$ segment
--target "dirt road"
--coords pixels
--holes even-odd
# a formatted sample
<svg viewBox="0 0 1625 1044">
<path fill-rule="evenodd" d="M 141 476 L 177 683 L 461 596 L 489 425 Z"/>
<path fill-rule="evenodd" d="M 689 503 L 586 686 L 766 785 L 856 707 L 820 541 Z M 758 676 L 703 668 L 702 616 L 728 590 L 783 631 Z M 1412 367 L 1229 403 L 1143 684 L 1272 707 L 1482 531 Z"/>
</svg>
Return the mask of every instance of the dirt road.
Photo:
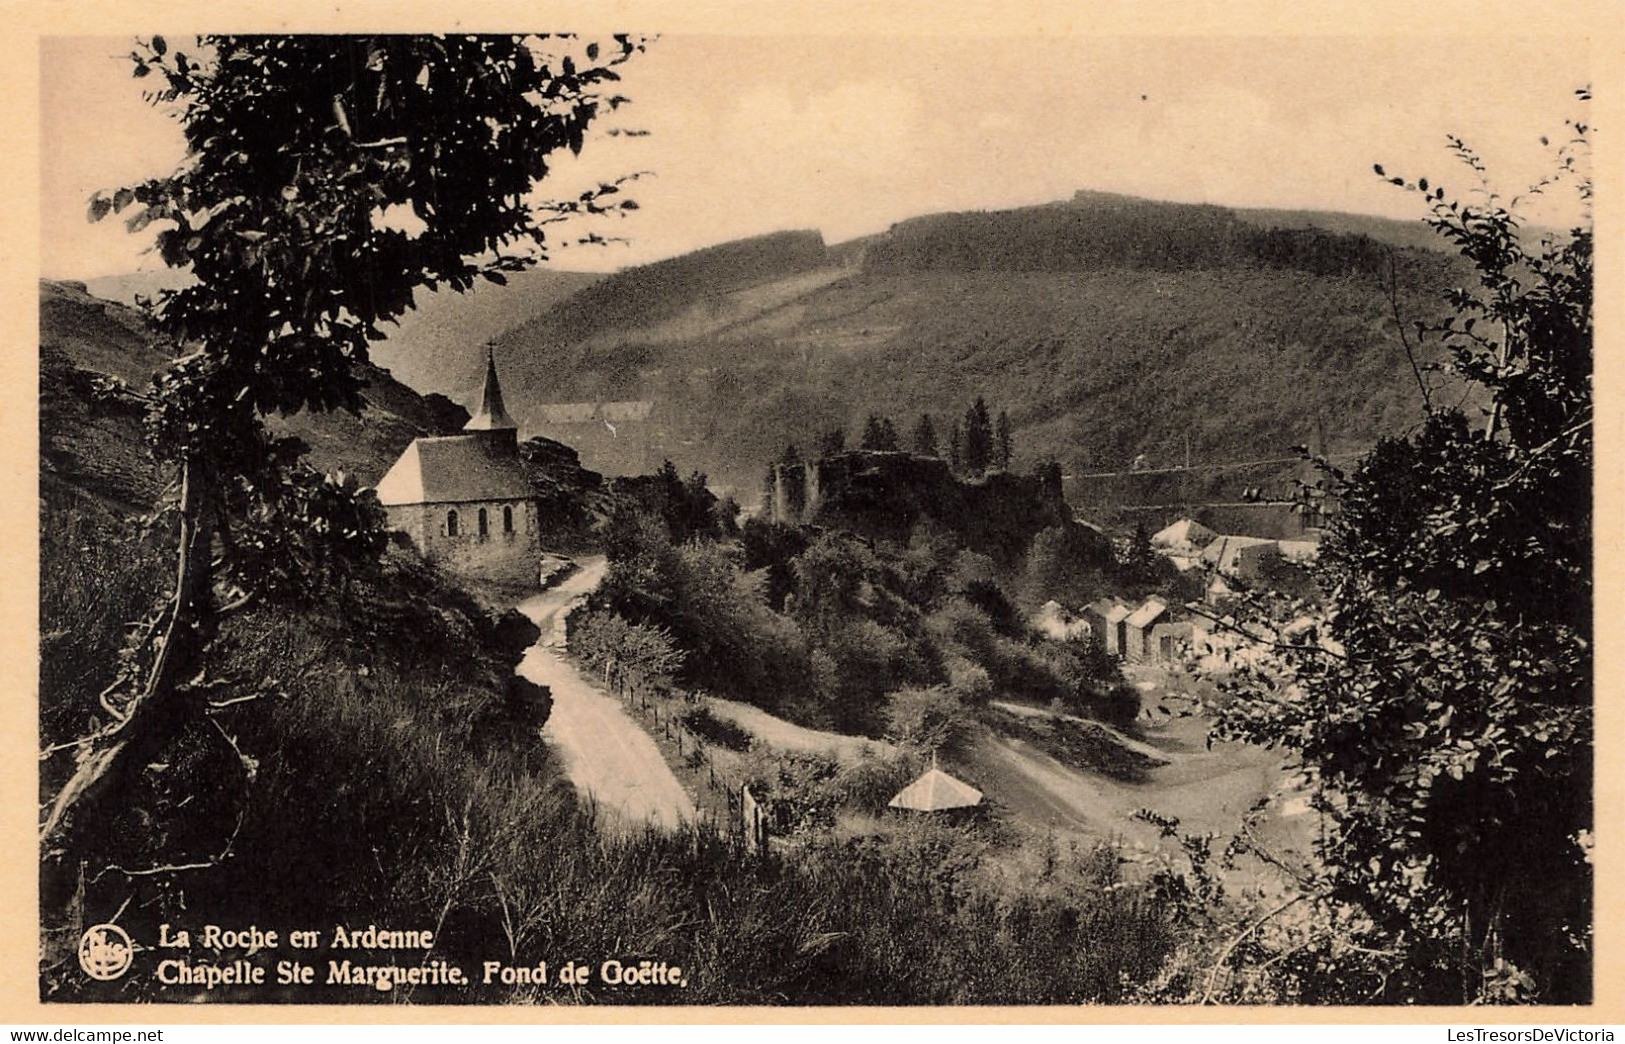
<svg viewBox="0 0 1625 1044">
<path fill-rule="evenodd" d="M 1272 797 L 1271 807 L 1252 828 L 1254 839 L 1287 862 L 1305 866 L 1316 822 L 1296 806 L 1303 804 L 1279 753 L 1239 743 L 1207 742 L 1208 718 L 1194 715 L 1169 719 L 1137 739 L 1098 723 L 1090 723 L 1118 740 L 1126 748 L 1158 760 L 1143 782 L 1126 783 L 1063 763 L 1031 742 L 990 733 L 984 734 L 967 754 L 969 781 L 1022 820 L 1056 832 L 1115 839 L 1139 849 L 1168 849 L 1155 827 L 1132 818 L 1141 807 L 1180 819 L 1180 830 L 1189 835 L 1213 834 L 1222 840 L 1234 836 L 1257 801 Z M 1238 865 L 1237 883 L 1251 884 L 1275 872 L 1245 857 Z M 999 708 L 1023 716 L 1070 716 L 997 700 Z"/>
<path fill-rule="evenodd" d="M 636 828 L 648 823 L 672 830 L 695 819 L 694 805 L 670 770 L 651 737 L 628 716 L 617 698 L 607 695 L 580 675 L 563 654 L 564 634 L 563 621 L 567 608 L 594 589 L 605 572 L 606 564 L 602 558 L 583 559 L 582 568 L 557 587 L 526 600 L 517 607 L 542 629 L 542 637 L 527 653 L 517 669 L 522 677 L 552 689 L 553 708 L 542 735 L 562 757 L 566 774 L 581 796 L 595 801 L 600 811 L 624 826 Z"/>
</svg>

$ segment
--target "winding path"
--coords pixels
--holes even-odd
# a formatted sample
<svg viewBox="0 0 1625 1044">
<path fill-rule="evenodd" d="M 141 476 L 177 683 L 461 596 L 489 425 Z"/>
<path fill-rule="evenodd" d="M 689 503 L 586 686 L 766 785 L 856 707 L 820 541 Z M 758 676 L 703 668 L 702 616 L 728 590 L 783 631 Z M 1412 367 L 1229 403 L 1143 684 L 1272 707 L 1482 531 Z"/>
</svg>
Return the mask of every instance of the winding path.
<svg viewBox="0 0 1625 1044">
<path fill-rule="evenodd" d="M 565 773 L 580 794 L 625 826 L 639 827 L 647 823 L 670 830 L 694 821 L 695 806 L 667 765 L 651 737 L 627 714 L 617 698 L 607 695 L 582 676 L 563 654 L 566 611 L 595 588 L 607 570 L 604 559 L 597 557 L 582 560 L 582 568 L 558 586 L 528 599 L 518 606 L 543 632 L 539 640 L 526 654 L 516 670 L 522 677 L 552 689 L 552 712 L 541 734 L 562 757 Z"/>
</svg>

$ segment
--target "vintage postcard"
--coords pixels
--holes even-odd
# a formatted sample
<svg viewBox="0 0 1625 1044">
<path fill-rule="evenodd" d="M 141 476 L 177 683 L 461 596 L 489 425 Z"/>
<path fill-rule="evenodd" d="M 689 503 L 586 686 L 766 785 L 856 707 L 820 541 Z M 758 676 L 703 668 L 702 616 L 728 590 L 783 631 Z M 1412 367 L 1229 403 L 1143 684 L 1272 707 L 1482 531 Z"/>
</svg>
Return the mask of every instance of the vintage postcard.
<svg viewBox="0 0 1625 1044">
<path fill-rule="evenodd" d="M 1608 585 L 1594 409 L 1596 269 L 1621 111 L 1604 77 L 1618 57 L 1587 8 L 1333 6 L 1270 20 L 1251 7 L 1039 5 L 1002 9 L 517 6 L 373 13 L 343 3 L 323 13 L 224 6 L 37 9 L 10 53 L 15 125 L 38 144 L 12 167 L 38 207 L 7 257 L 13 533 L 6 1017 L 21 1022 L 504 1020 L 518 1010 L 611 1021 L 650 1006 L 693 1020 L 1025 1021 L 1448 1021 L 1592 1025 L 1619 1020 L 1617 845 L 1619 715 L 1607 709 Z"/>
</svg>

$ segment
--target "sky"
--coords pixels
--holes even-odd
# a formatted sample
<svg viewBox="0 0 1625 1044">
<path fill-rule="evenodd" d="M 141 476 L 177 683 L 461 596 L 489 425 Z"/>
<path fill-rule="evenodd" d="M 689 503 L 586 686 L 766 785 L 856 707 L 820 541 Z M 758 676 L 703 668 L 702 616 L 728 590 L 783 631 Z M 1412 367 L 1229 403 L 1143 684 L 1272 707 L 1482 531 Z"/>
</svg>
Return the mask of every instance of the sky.
<svg viewBox="0 0 1625 1044">
<path fill-rule="evenodd" d="M 549 247 L 553 267 L 603 272 L 730 240 L 785 229 L 817 229 L 832 243 L 883 230 L 898 220 L 931 212 L 1000 208 L 1064 199 L 1080 188 L 1236 206 L 1326 209 L 1420 219 L 1420 200 L 1375 176 L 1372 165 L 1465 190 L 1472 180 L 1446 150 L 1446 134 L 1460 134 L 1482 154 L 1498 189 L 1513 194 L 1548 171 L 1566 119 L 1588 117 L 1573 91 L 1589 82 L 1584 40 L 1512 34 L 1463 42 L 1394 37 L 806 35 L 662 35 L 625 67 L 620 90 L 634 101 L 599 126 L 645 130 L 647 137 L 591 135 L 581 156 L 560 162 L 544 188 L 563 197 L 614 174 L 650 170 L 631 190 L 641 209 L 591 229 L 629 243 Z M 87 223 L 88 195 L 169 170 L 181 157 L 180 134 L 170 118 L 145 103 L 129 66 L 130 39 L 59 37 L 41 40 L 42 276 L 79 279 L 162 267 L 118 222 Z M 1562 227 L 1581 216 L 1570 194 L 1558 194 L 1530 210 L 1532 220 Z"/>
</svg>

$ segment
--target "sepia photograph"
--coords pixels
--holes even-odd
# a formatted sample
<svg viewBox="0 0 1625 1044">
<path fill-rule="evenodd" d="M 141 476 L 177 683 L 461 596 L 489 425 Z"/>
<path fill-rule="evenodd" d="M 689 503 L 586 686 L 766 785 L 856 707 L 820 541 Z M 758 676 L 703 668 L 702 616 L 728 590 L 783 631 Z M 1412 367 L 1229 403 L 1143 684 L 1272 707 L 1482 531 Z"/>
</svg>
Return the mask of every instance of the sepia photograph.
<svg viewBox="0 0 1625 1044">
<path fill-rule="evenodd" d="M 875 1009 L 1219 1009 L 1561 1007 L 1575 1024 L 1618 995 L 1597 973 L 1593 347 L 1593 90 L 1588 25 L 1425 26 L 1425 32 L 1092 31 L 1082 5 L 1063 31 L 964 32 L 903 19 L 817 25 L 759 14 L 706 32 L 536 7 L 519 26 L 210 34 L 215 18 L 38 38 L 37 462 L 38 587 L 36 836 L 11 838 L 37 887 L 37 1001 L 42 1006 L 412 1005 Z"/>
</svg>

